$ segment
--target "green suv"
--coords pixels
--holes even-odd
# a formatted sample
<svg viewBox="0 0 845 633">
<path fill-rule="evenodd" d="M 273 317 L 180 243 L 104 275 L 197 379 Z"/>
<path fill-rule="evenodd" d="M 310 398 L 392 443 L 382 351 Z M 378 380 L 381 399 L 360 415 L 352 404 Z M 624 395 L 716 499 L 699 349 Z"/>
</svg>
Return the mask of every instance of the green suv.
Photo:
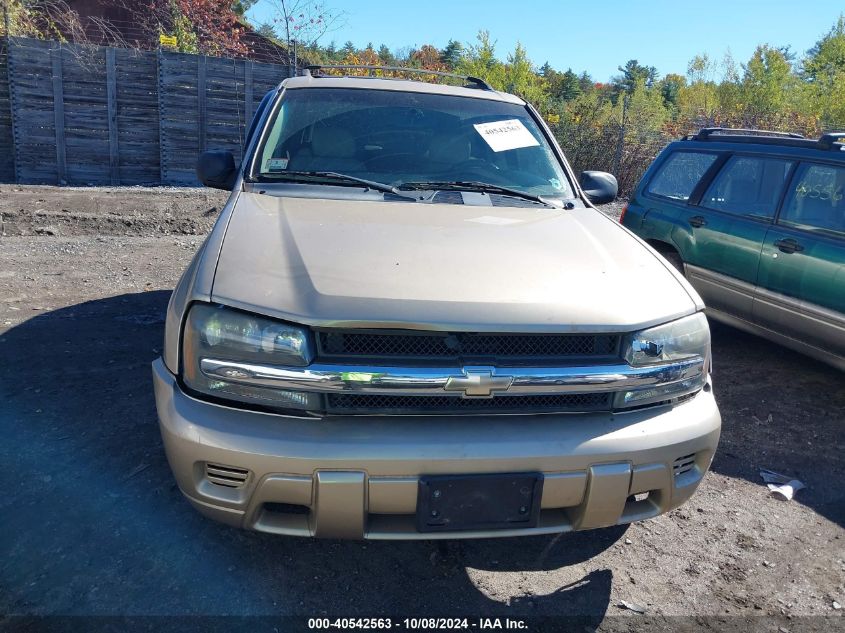
<svg viewBox="0 0 845 633">
<path fill-rule="evenodd" d="M 762 131 L 707 128 L 668 145 L 645 173 L 620 221 L 680 269 L 703 298 L 709 316 L 845 369 L 845 143 L 845 133 L 827 134 L 815 141 L 796 135 Z"/>
</svg>

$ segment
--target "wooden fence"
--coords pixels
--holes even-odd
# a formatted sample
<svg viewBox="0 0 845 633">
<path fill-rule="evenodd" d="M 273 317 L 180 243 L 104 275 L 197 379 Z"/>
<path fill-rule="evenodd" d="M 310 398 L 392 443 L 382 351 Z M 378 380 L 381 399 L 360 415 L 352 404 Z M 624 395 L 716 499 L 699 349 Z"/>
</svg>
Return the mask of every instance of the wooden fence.
<svg viewBox="0 0 845 633">
<path fill-rule="evenodd" d="M 253 113 L 262 96 L 288 76 L 288 66 L 242 60 L 216 58 L 178 53 L 70 45 L 24 38 L 11 38 L 8 42 L 0 41 L 0 182 L 59 184 L 131 185 L 136 184 L 197 185 L 194 168 L 198 154 L 207 149 L 228 149 L 240 160 L 242 142 Z"/>
</svg>

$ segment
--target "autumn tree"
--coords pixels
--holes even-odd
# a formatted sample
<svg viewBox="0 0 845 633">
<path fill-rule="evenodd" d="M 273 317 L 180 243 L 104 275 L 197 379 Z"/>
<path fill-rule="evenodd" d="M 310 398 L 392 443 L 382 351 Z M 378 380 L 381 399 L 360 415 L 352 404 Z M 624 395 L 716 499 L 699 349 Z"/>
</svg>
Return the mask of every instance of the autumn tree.
<svg viewBox="0 0 845 633">
<path fill-rule="evenodd" d="M 288 49 L 292 49 L 294 41 L 305 48 L 314 47 L 325 34 L 338 28 L 343 25 L 346 16 L 344 12 L 328 7 L 323 3 L 310 0 L 265 0 L 273 14 L 272 22 L 280 33 Z M 344 51 L 345 56 L 354 51 L 354 45 L 351 50 Z"/>
<path fill-rule="evenodd" d="M 439 50 L 432 45 L 426 44 L 411 53 L 409 60 L 412 67 L 443 72 L 449 69 L 441 60 L 441 54 Z"/>
</svg>

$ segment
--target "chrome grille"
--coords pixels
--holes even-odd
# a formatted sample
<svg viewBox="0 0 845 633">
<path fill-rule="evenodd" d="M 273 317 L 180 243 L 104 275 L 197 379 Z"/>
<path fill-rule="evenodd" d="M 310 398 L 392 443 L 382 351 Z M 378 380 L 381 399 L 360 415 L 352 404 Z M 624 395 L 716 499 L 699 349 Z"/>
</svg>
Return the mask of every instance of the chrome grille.
<svg viewBox="0 0 845 633">
<path fill-rule="evenodd" d="M 609 358 L 618 355 L 619 336 L 614 334 L 519 334 L 497 333 L 466 333 L 389 331 L 319 330 L 317 334 L 319 355 L 331 357 L 353 357 L 438 360 L 458 360 L 469 357 L 475 358 L 488 357 L 500 360 L 539 360 L 590 358 Z"/>
<path fill-rule="evenodd" d="M 580 412 L 609 410 L 611 406 L 611 394 L 601 393 L 575 394 L 516 396 L 502 395 L 487 399 L 481 398 L 466 398 L 446 396 L 394 396 L 363 394 L 331 394 L 327 396 L 328 413 L 336 414 L 371 414 L 375 413 L 390 415 L 474 413 L 524 413 Z"/>
</svg>

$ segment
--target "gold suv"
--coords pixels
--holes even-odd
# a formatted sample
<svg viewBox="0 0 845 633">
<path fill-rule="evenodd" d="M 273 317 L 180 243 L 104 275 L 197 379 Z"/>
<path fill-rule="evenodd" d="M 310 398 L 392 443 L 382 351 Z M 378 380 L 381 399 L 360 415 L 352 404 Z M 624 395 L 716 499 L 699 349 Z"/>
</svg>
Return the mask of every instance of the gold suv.
<svg viewBox="0 0 845 633">
<path fill-rule="evenodd" d="M 227 151 L 202 154 L 197 174 L 206 185 L 232 190 L 217 223 L 177 285 L 169 304 L 163 357 L 153 364 L 156 403 L 167 457 L 183 494 L 200 512 L 231 525 L 277 534 L 341 538 L 400 539 L 512 536 L 597 528 L 649 518 L 682 504 L 694 492 L 711 462 L 720 434 L 720 417 L 710 388 L 710 333 L 699 296 L 674 268 L 630 232 L 591 206 L 615 198 L 617 182 L 608 174 L 584 171 L 577 180 L 546 125 L 529 104 L 473 78 L 442 78 L 441 83 L 328 75 L 316 70 L 287 80 L 263 99 L 252 124 L 240 167 Z"/>
</svg>

